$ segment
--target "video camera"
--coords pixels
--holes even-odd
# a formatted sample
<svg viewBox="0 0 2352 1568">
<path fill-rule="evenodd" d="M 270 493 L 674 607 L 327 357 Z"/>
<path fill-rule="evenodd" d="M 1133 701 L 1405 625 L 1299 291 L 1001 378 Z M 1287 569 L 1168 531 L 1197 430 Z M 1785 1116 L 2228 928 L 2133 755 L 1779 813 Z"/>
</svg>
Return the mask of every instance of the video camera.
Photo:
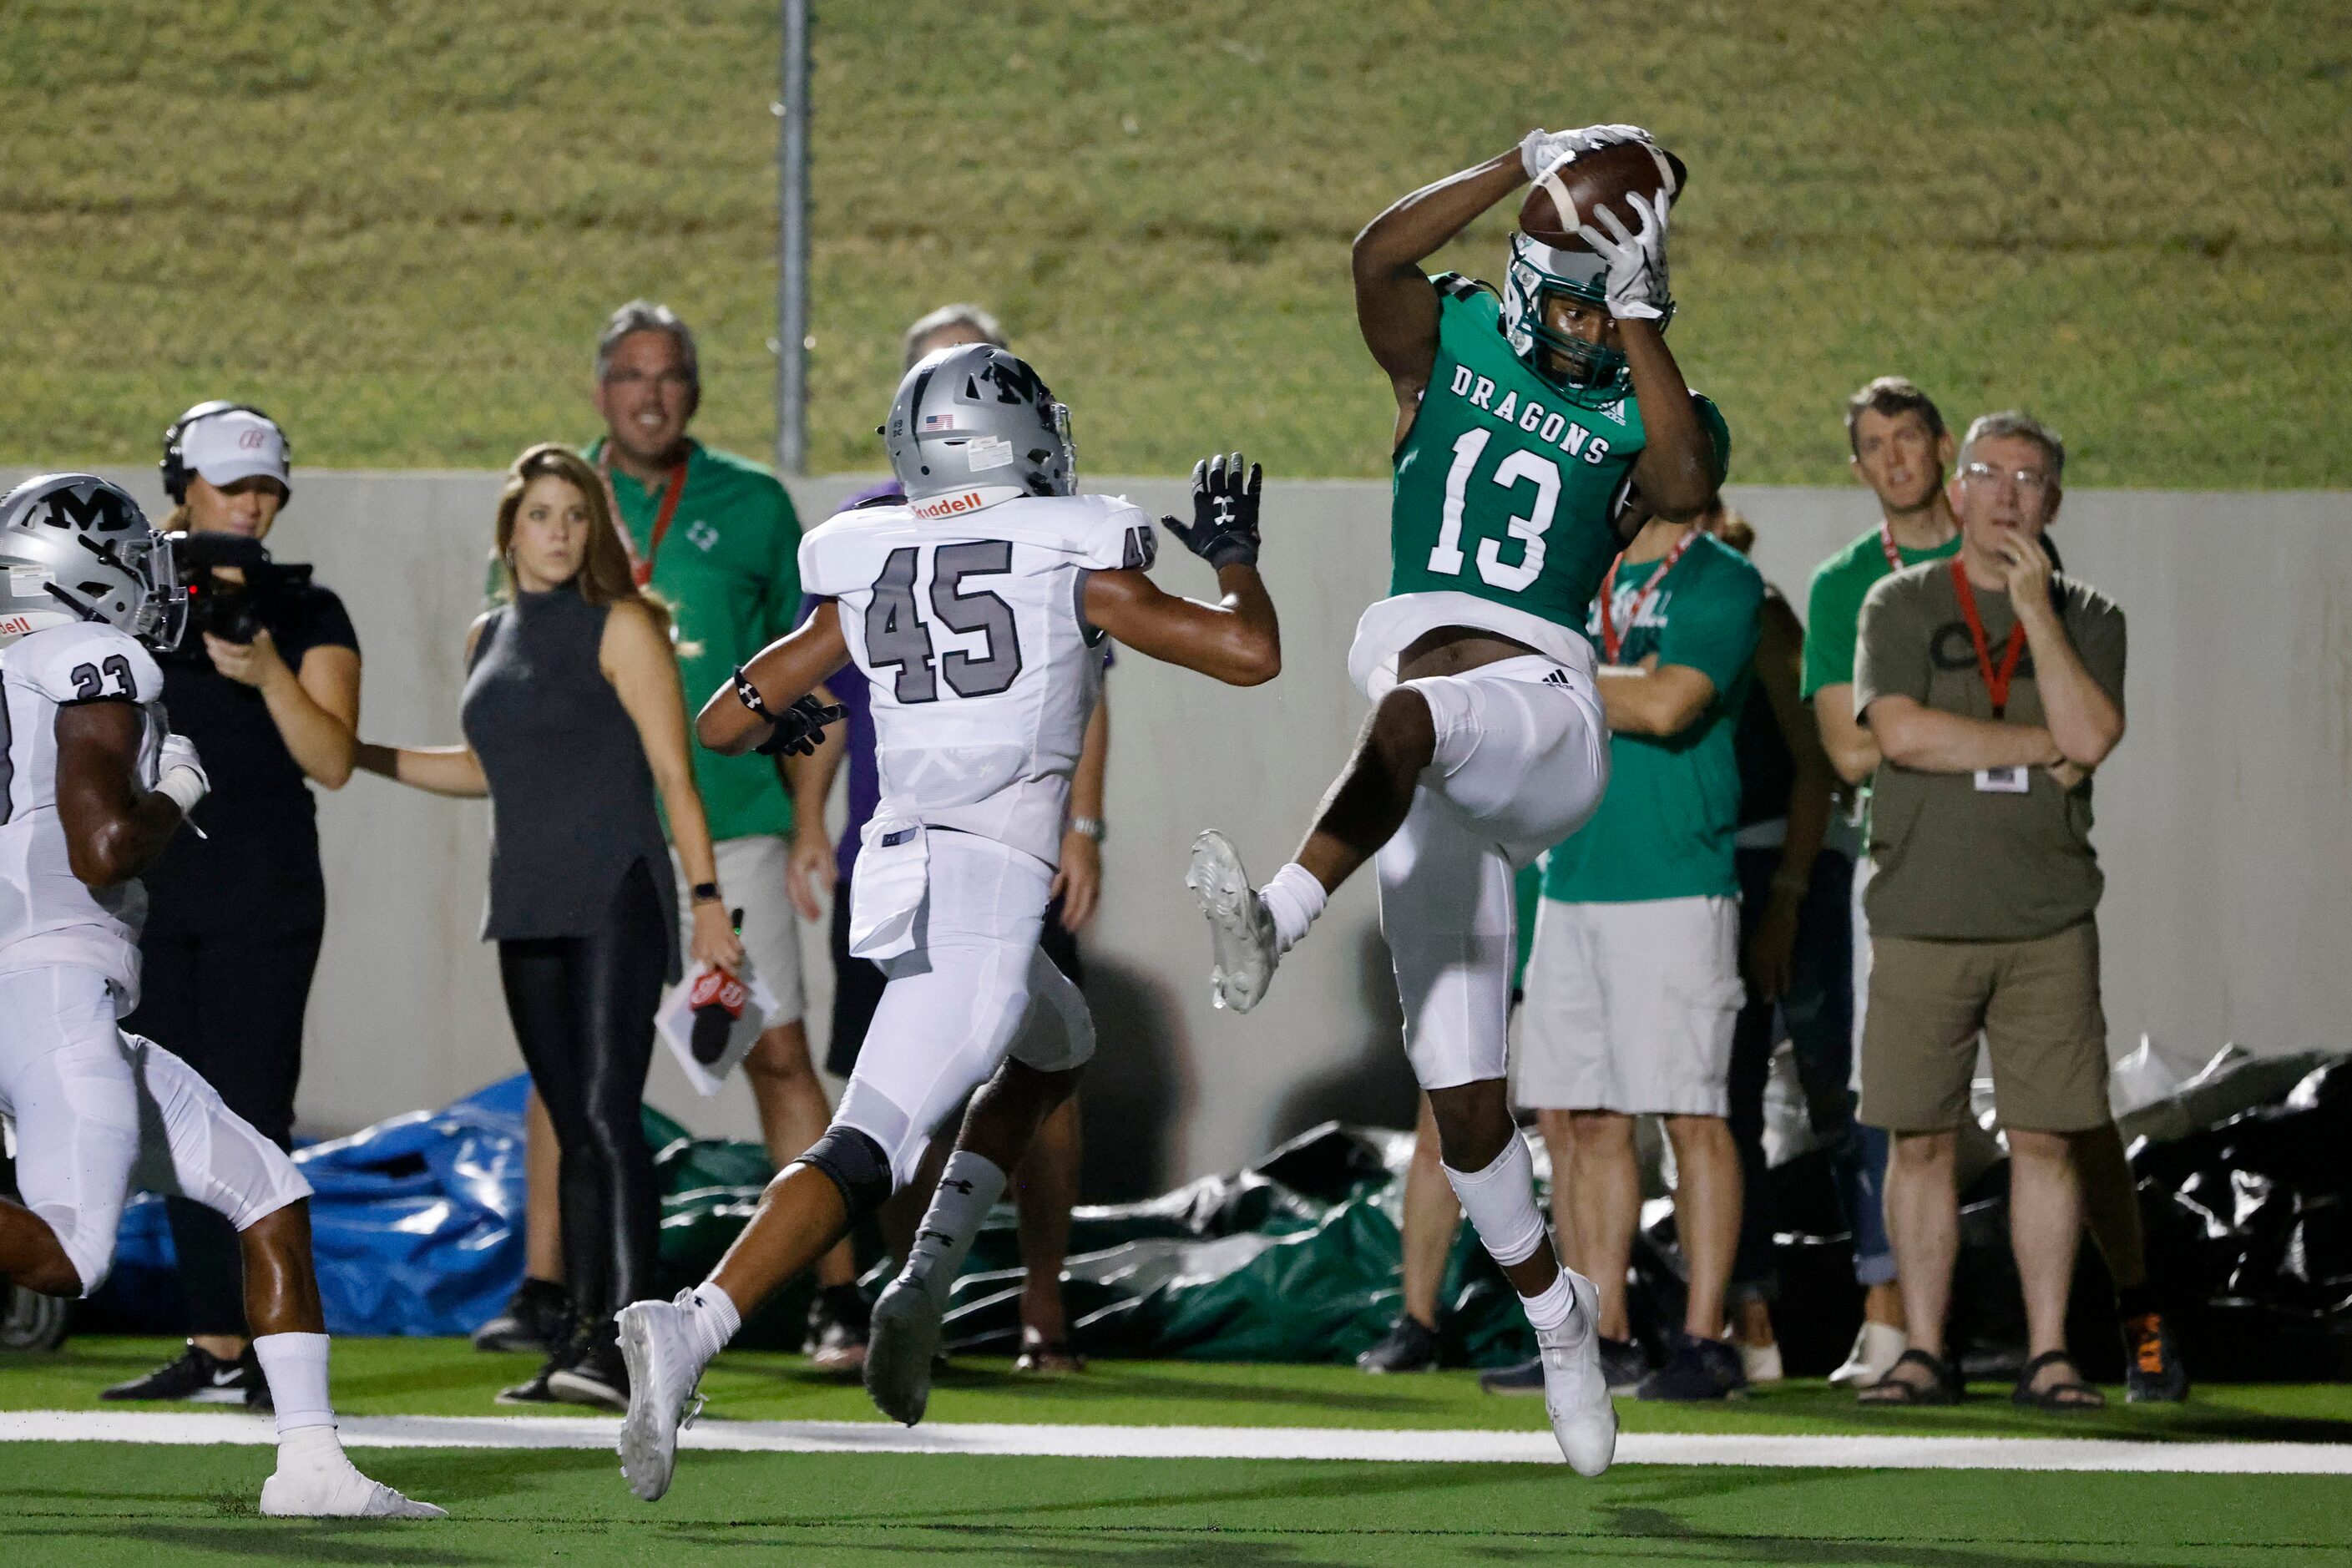
<svg viewBox="0 0 2352 1568">
<path fill-rule="evenodd" d="M 278 604 L 309 583 L 313 568 L 308 564 L 274 563 L 258 540 L 224 531 L 194 531 L 171 534 L 181 583 L 189 594 L 186 632 L 173 653 L 201 658 L 205 634 L 236 644 L 251 644 Z M 237 575 L 223 576 L 223 568 Z"/>
</svg>

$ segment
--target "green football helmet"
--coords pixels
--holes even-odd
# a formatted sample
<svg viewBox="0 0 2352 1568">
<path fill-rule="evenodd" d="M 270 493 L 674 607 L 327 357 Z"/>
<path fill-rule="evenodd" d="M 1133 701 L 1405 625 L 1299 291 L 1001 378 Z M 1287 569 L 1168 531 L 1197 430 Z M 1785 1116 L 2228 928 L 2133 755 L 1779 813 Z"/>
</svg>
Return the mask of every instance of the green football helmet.
<svg viewBox="0 0 2352 1568">
<path fill-rule="evenodd" d="M 1546 303 L 1552 295 L 1566 297 L 1606 313 L 1607 265 L 1593 252 L 1556 249 L 1517 231 L 1510 236 L 1510 253 L 1501 306 L 1501 325 L 1512 351 L 1537 374 L 1580 406 L 1594 407 L 1623 396 L 1630 387 L 1630 375 L 1622 350 L 1559 332 L 1546 320 Z M 1673 317 L 1671 302 L 1658 323 L 1662 331 Z M 1558 357 L 1558 370 L 1547 364 L 1544 350 Z"/>
</svg>

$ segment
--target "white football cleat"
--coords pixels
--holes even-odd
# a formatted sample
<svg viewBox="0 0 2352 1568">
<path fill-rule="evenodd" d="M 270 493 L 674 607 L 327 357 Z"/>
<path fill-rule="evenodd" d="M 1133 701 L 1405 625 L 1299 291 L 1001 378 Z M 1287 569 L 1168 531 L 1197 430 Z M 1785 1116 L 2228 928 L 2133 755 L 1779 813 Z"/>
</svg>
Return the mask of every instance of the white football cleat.
<svg viewBox="0 0 2352 1568">
<path fill-rule="evenodd" d="M 1862 1324 L 1846 1361 L 1830 1374 L 1829 1381 L 1832 1386 L 1866 1388 L 1883 1380 L 1909 1346 L 1906 1331 L 1866 1321 Z"/>
<path fill-rule="evenodd" d="M 408 1499 L 398 1491 L 367 1478 L 345 1458 L 339 1464 L 328 1460 L 291 1468 L 283 1464 L 263 1485 L 259 1512 L 268 1517 L 321 1518 L 438 1519 L 447 1517 L 445 1509 Z"/>
<path fill-rule="evenodd" d="M 1273 920 L 1248 879 L 1236 850 L 1223 835 L 1212 829 L 1200 834 L 1192 846 L 1186 878 L 1209 923 L 1213 945 L 1212 991 L 1214 1005 L 1241 1013 L 1250 1011 L 1265 995 L 1278 960 Z"/>
<path fill-rule="evenodd" d="M 901 1279 L 894 1280 L 882 1293 L 872 1310 L 863 1377 L 869 1397 L 885 1415 L 910 1427 L 925 1415 L 936 1360 L 943 1335 L 943 1314 L 928 1289 Z"/>
<path fill-rule="evenodd" d="M 693 1295 L 683 1289 L 672 1302 L 643 1301 L 627 1306 L 618 1315 L 618 1338 L 630 1382 L 630 1398 L 618 1445 L 624 1474 L 635 1496 L 648 1502 L 659 1500 L 670 1487 L 676 1461 L 677 1435 L 703 1407 L 695 1389 L 706 1362 L 686 1321 L 685 1307 Z"/>
<path fill-rule="evenodd" d="M 1538 1331 L 1536 1337 L 1543 1373 L 1546 1411 L 1568 1465 L 1582 1477 L 1599 1477 L 1611 1467 L 1619 1426 L 1600 1358 L 1597 1289 L 1589 1279 L 1566 1269 L 1577 1310 L 1567 1325 L 1552 1331 Z"/>
</svg>

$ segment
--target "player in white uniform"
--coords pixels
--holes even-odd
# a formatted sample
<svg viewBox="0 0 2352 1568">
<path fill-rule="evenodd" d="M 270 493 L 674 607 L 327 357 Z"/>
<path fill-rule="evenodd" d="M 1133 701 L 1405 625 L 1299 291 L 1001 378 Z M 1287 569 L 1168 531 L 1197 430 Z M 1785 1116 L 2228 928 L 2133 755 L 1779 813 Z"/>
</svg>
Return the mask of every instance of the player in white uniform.
<svg viewBox="0 0 2352 1568">
<path fill-rule="evenodd" d="M 14 1118 L 21 1204 L 0 1200 L 0 1278 L 45 1295 L 88 1296 L 105 1280 L 126 1195 L 133 1185 L 192 1198 L 221 1212 L 240 1231 L 254 1344 L 273 1394 L 279 1437 L 278 1466 L 263 1489 L 260 1511 L 269 1515 L 424 1518 L 443 1514 L 362 1476 L 340 1447 L 328 1392 L 328 1345 L 311 1260 L 306 1184 L 289 1157 L 226 1108 L 215 1091 L 173 1055 L 118 1027 L 117 1016 L 136 1005 L 143 894 L 136 879 L 209 787 L 192 744 L 169 733 L 161 702 L 163 675 L 141 637 L 176 641 L 185 607 L 169 549 L 124 491 L 92 476 L 39 476 L 0 499 L 0 1110 Z"/>
<path fill-rule="evenodd" d="M 668 1488 L 677 1436 L 700 1372 L 756 1304 L 913 1177 L 935 1128 L 969 1095 L 972 1103 L 906 1271 L 877 1306 L 866 1376 L 878 1405 L 908 1423 L 920 1416 L 947 1284 L 1039 1121 L 1068 1095 L 1095 1042 L 1082 998 L 1036 948 L 1061 841 L 1070 780 L 1101 680 L 1100 637 L 1239 686 L 1271 680 L 1280 668 L 1277 621 L 1256 571 L 1258 473 L 1221 458 L 1196 470 L 1193 521 L 1162 521 L 1217 570 L 1223 602 L 1213 605 L 1164 595 L 1146 574 L 1155 552 L 1150 520 L 1123 499 L 1076 495 L 1066 413 L 1026 363 L 991 344 L 940 349 L 907 373 L 884 432 L 908 500 L 837 515 L 802 542 L 801 580 L 820 604 L 801 628 L 764 650 L 702 710 L 699 738 L 720 752 L 802 748 L 835 716 L 805 695 L 852 662 L 872 686 L 883 795 L 865 837 L 852 894 L 852 952 L 881 963 L 889 979 L 851 1081 L 825 1135 L 771 1184 L 750 1224 L 704 1286 L 620 1314 L 633 1394 L 620 1448 L 633 1490 L 650 1501 Z"/>
</svg>

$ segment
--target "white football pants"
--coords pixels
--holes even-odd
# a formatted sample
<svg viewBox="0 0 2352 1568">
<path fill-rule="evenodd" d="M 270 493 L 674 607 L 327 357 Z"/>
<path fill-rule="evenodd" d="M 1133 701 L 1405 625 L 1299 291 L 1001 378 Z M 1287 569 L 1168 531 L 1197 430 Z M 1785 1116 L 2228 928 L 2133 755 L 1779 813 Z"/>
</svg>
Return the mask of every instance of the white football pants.
<svg viewBox="0 0 2352 1568">
<path fill-rule="evenodd" d="M 1041 1072 L 1068 1071 L 1086 1064 L 1096 1049 L 1092 1023 L 1081 993 L 1037 947 L 1053 874 L 1050 867 L 1026 853 L 971 833 L 928 828 L 929 872 L 913 951 L 882 963 L 888 980 L 834 1121 L 871 1137 L 890 1159 L 894 1189 L 912 1181 L 933 1132 L 992 1074 L 1007 1054 Z"/>
<path fill-rule="evenodd" d="M 52 1227 L 89 1295 L 102 1284 L 110 1268 L 121 1210 L 133 1188 L 191 1198 L 222 1214 L 239 1231 L 311 1192 L 289 1157 L 225 1106 L 216 1091 L 179 1058 L 146 1039 L 121 1032 L 107 977 L 95 970 L 60 967 L 0 974 L 0 1110 L 14 1116 L 17 1181 L 24 1205 Z"/>
<path fill-rule="evenodd" d="M 1377 855 L 1381 924 L 1390 949 L 1404 1014 L 1406 1049 L 1421 1087 L 1429 1090 L 1506 1076 L 1507 1016 L 1515 947 L 1514 872 L 1580 827 L 1599 805 L 1609 778 L 1609 732 L 1590 668 L 1570 668 L 1538 655 L 1492 663 L 1465 673 L 1402 683 L 1424 696 L 1435 724 L 1436 746 L 1403 825 Z"/>
</svg>

